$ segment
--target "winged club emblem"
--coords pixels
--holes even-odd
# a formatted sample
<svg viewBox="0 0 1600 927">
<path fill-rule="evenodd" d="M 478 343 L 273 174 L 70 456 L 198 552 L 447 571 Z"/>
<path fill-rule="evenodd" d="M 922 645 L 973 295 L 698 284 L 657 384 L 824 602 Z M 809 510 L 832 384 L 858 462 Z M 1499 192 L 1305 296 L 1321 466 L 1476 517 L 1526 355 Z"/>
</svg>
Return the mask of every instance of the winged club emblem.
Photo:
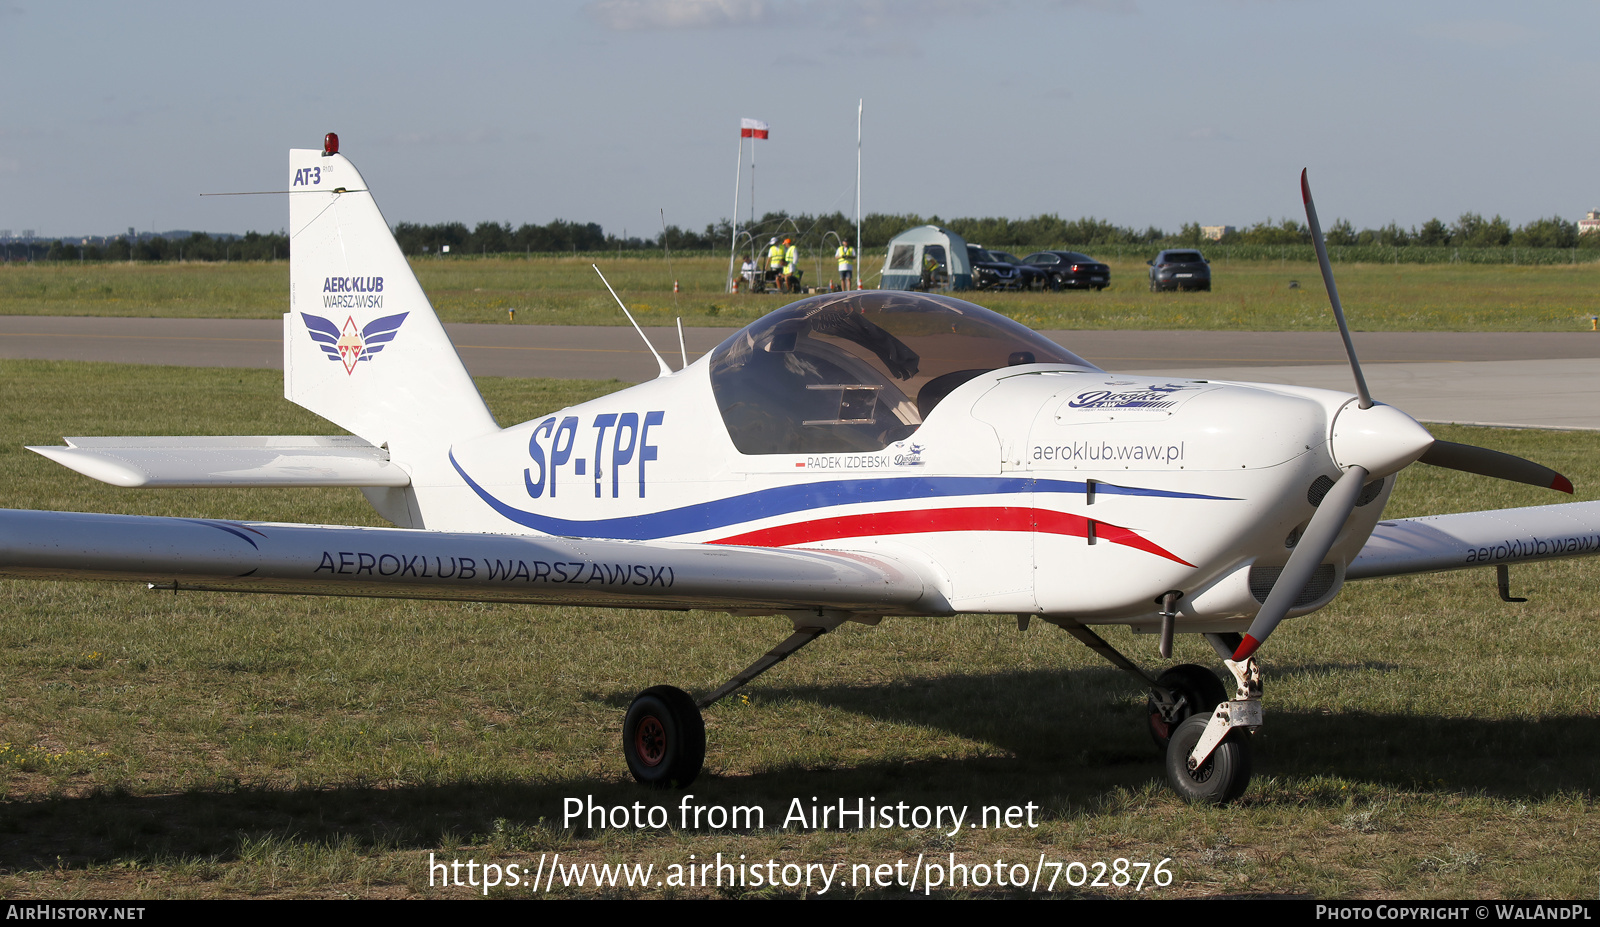
<svg viewBox="0 0 1600 927">
<path fill-rule="evenodd" d="M 359 329 L 352 316 L 348 317 L 342 329 L 329 319 L 303 312 L 302 316 L 309 335 L 330 360 L 343 363 L 348 374 L 352 374 L 357 363 L 369 361 L 394 339 L 401 325 L 409 313 L 402 313 L 375 319 Z"/>
</svg>

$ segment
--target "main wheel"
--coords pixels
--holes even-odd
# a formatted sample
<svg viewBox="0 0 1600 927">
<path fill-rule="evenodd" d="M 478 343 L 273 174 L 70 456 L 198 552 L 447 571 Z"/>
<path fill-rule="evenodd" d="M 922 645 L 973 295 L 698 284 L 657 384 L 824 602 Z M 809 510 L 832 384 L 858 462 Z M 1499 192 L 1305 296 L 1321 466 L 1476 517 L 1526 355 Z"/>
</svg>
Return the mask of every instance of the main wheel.
<svg viewBox="0 0 1600 927">
<path fill-rule="evenodd" d="M 1167 748 L 1165 764 L 1169 783 L 1178 794 L 1188 802 L 1220 805 L 1228 803 L 1242 795 L 1250 781 L 1252 768 L 1249 734 L 1239 727 L 1231 730 L 1203 764 L 1194 770 L 1188 769 L 1188 757 L 1201 738 L 1209 721 L 1209 715 L 1194 715 L 1177 726 Z"/>
<path fill-rule="evenodd" d="M 623 749 L 630 772 L 639 783 L 656 788 L 686 788 L 698 775 L 702 768 L 705 750 L 705 734 L 703 718 L 698 707 L 686 692 L 671 686 L 656 686 L 642 692 L 634 699 L 625 717 L 623 728 Z"/>
<path fill-rule="evenodd" d="M 1186 719 L 1197 714 L 1208 717 L 1219 703 L 1227 699 L 1227 693 L 1222 683 L 1210 670 L 1196 664 L 1183 664 L 1168 669 L 1158 677 L 1157 684 L 1171 691 L 1184 701 L 1177 716 L 1170 722 L 1164 718 L 1153 696 L 1147 702 L 1147 714 L 1150 733 L 1158 749 L 1166 749 L 1173 730 Z"/>
</svg>

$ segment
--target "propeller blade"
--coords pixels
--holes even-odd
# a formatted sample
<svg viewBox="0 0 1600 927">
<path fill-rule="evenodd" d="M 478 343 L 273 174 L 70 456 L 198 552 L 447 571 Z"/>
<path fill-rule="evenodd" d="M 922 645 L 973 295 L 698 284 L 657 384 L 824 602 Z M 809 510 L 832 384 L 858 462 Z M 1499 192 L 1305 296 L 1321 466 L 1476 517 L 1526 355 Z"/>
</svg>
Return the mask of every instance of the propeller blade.
<svg viewBox="0 0 1600 927">
<path fill-rule="evenodd" d="M 1262 607 L 1233 656 L 1234 661 L 1244 661 L 1264 642 L 1290 609 L 1330 550 L 1354 508 L 1369 474 L 1364 467 L 1351 466 L 1327 492 L 1303 533 Z"/>
<path fill-rule="evenodd" d="M 1481 447 L 1436 440 L 1419 459 L 1421 463 L 1561 491 L 1572 495 L 1574 489 L 1570 480 L 1558 472 L 1523 458 Z"/>
<path fill-rule="evenodd" d="M 1360 367 L 1338 295 L 1325 243 L 1309 188 L 1306 169 L 1303 168 L 1301 182 L 1303 199 L 1317 257 L 1335 318 L 1349 358 L 1356 385 L 1360 409 L 1368 409 L 1374 404 Z"/>
</svg>

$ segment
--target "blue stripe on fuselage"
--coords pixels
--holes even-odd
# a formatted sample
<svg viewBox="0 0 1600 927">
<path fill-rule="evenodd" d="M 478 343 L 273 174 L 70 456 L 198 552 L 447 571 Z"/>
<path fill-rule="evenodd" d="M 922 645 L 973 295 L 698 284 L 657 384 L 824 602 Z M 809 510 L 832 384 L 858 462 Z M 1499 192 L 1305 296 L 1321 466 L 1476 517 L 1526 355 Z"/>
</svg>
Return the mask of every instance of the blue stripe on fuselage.
<svg viewBox="0 0 1600 927">
<path fill-rule="evenodd" d="M 782 515 L 849 504 L 889 502 L 940 497 L 1046 492 L 1051 493 L 1085 493 L 1084 482 L 1000 477 L 894 477 L 822 481 L 766 489 L 652 513 L 594 520 L 568 520 L 521 510 L 499 500 L 470 477 L 450 452 L 449 460 L 466 483 L 495 511 L 517 524 L 556 536 L 638 540 L 649 540 L 714 530 Z M 1178 499 L 1238 501 L 1227 497 L 1120 486 L 1098 481 L 1096 493 Z"/>
</svg>

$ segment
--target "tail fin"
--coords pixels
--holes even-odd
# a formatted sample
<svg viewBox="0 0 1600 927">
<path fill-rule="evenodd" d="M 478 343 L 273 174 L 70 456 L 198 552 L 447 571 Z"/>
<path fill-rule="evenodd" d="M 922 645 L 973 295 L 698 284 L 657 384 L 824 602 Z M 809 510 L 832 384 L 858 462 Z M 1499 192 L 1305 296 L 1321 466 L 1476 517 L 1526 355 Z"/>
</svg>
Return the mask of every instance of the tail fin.
<svg viewBox="0 0 1600 927">
<path fill-rule="evenodd" d="M 290 153 L 290 199 L 291 277 L 290 311 L 284 317 L 285 397 L 376 445 L 388 445 L 396 463 L 439 455 L 453 441 L 498 429 L 398 246 L 357 169 L 343 155 L 299 148 Z"/>
</svg>

